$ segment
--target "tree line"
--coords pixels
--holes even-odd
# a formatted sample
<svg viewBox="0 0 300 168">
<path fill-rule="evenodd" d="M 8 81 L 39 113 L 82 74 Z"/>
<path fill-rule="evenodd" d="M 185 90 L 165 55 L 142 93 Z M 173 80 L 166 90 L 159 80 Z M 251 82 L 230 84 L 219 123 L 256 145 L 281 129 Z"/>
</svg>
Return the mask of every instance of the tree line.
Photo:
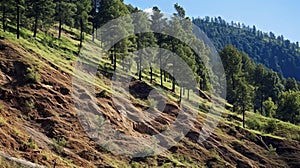
<svg viewBox="0 0 300 168">
<path fill-rule="evenodd" d="M 203 90 L 208 90 L 210 86 L 207 72 L 202 61 L 210 61 L 207 59 L 201 60 L 196 57 L 197 53 L 189 47 L 189 44 L 194 44 L 198 50 L 203 52 L 203 55 L 208 56 L 209 51 L 203 42 L 194 36 L 191 19 L 186 17 L 184 9 L 177 4 L 173 5 L 176 11 L 173 15 L 171 19 L 166 19 L 158 7 L 153 7 L 154 15 L 150 15 L 130 5 L 126 5 L 122 0 L 83 0 L 79 1 L 75 0 L 23 0 L 17 1 L 9 0 L 1 1 L 2 21 L 2 27 L 3 31 L 9 30 L 15 32 L 18 39 L 22 34 L 21 27 L 32 30 L 32 37 L 36 37 L 39 30 L 40 31 L 46 32 L 55 26 L 53 30 L 57 30 L 57 38 L 61 38 L 64 25 L 80 30 L 79 38 L 81 47 L 85 32 L 93 35 L 93 39 L 97 36 L 106 36 L 111 39 L 116 38 L 111 34 L 97 34 L 97 29 L 113 19 L 135 12 L 139 12 L 142 14 L 134 16 L 138 18 L 128 18 L 117 25 L 114 29 L 124 35 L 132 34 L 131 30 L 141 30 L 144 32 L 151 30 L 155 32 L 172 31 L 176 30 L 174 36 L 185 38 L 187 44 L 170 36 L 165 35 L 158 33 L 142 33 L 130 36 L 125 38 L 113 45 L 107 54 L 115 71 L 118 63 L 120 63 L 124 69 L 134 61 L 138 64 L 136 67 L 139 80 L 142 80 L 143 76 L 147 70 L 143 70 L 143 66 L 149 63 L 150 69 L 150 82 L 152 82 L 154 74 L 152 64 L 155 61 L 159 62 L 159 71 L 160 85 L 165 88 L 164 82 L 171 81 L 171 88 L 167 88 L 174 92 L 176 91 L 176 86 L 181 86 L 180 91 L 180 100 L 184 90 L 189 90 L 197 87 Z M 165 53 L 163 58 L 157 54 L 156 60 L 148 60 L 140 56 L 133 56 L 130 61 L 123 59 L 131 53 L 145 47 L 156 47 L 163 48 L 177 54 L 186 61 L 193 71 L 193 75 L 188 77 L 196 79 L 200 86 L 191 86 L 183 81 L 180 84 L 173 76 L 181 71 L 177 68 L 181 65 L 176 65 L 176 61 L 170 62 L 163 61 L 173 57 Z M 150 53 L 154 51 L 144 51 Z"/>
<path fill-rule="evenodd" d="M 83 36 L 83 32 L 89 32 L 89 20 L 91 16 L 92 3 L 91 0 L 83 0 L 79 1 L 75 0 L 2 0 L 0 3 L 1 4 L 2 22 L 2 28 L 4 32 L 8 29 L 12 29 L 16 32 L 17 38 L 20 38 L 21 34 L 20 28 L 23 27 L 29 29 L 33 31 L 33 37 L 36 37 L 39 30 L 46 31 L 56 23 L 58 24 L 58 38 L 61 38 L 61 33 L 64 25 L 77 28 L 81 30 L 80 39 L 80 44 L 82 44 Z M 10 25 L 16 25 L 13 27 Z"/>
<path fill-rule="evenodd" d="M 266 33 L 259 30 L 254 26 L 250 27 L 242 23 L 233 22 L 229 23 L 220 17 L 209 17 L 207 16 L 203 18 L 197 18 L 193 19 L 193 23 L 200 27 L 207 35 L 211 39 L 218 50 L 223 49 L 226 45 L 230 44 L 234 46 L 240 50 L 246 52 L 255 62 L 264 64 L 267 67 L 277 72 L 282 76 L 287 77 L 294 78 L 300 82 L 300 76 L 298 72 L 300 71 L 300 49 L 299 42 L 292 42 L 281 35 L 277 36 L 272 32 Z"/>
<path fill-rule="evenodd" d="M 300 124 L 300 84 L 293 78 L 287 78 L 280 77 L 277 73 L 261 64 L 257 64 L 244 52 L 240 51 L 232 45 L 228 45 L 219 52 L 220 56 L 224 65 L 227 82 L 227 101 L 233 105 L 232 111 L 244 114 L 245 116 L 245 111 L 251 111 L 258 112 L 262 115 L 276 118 L 296 124 Z"/>
</svg>

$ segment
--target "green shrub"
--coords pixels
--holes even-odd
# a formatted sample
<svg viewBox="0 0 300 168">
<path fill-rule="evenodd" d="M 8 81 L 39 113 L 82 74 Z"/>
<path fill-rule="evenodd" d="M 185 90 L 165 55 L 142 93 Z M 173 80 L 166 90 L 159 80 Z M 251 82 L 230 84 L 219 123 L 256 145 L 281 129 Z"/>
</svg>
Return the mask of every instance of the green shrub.
<svg viewBox="0 0 300 168">
<path fill-rule="evenodd" d="M 37 146 L 36 145 L 33 139 L 30 137 L 27 143 L 27 146 L 31 148 L 32 149 L 36 149 Z"/>
<path fill-rule="evenodd" d="M 40 83 L 40 81 L 41 79 L 37 69 L 36 68 L 32 68 L 28 67 L 26 71 L 27 71 L 26 78 L 25 76 L 26 80 L 27 81 L 31 83 Z"/>
<path fill-rule="evenodd" d="M 6 120 L 2 117 L 0 117 L 0 124 L 1 124 L 4 123 L 2 124 L 6 123 Z"/>
<path fill-rule="evenodd" d="M 273 147 L 271 143 L 269 146 L 269 154 L 273 154 L 276 153 L 276 148 Z"/>
<path fill-rule="evenodd" d="M 264 128 L 266 133 L 271 133 L 275 132 L 278 128 L 278 126 L 276 122 L 276 120 L 272 119 L 271 119 L 267 121 L 267 125 L 264 127 L 266 128 Z"/>
<path fill-rule="evenodd" d="M 67 144 L 67 142 L 65 138 L 63 137 L 59 137 L 55 139 L 54 142 L 61 146 L 65 147 Z"/>
<path fill-rule="evenodd" d="M 67 140 L 63 137 L 58 137 L 54 139 L 53 138 L 54 144 L 53 143 L 54 150 L 58 153 L 62 153 L 63 151 L 63 147 L 66 147 L 67 143 Z"/>
<path fill-rule="evenodd" d="M 258 119 L 250 117 L 251 118 L 246 119 L 245 124 L 246 122 L 247 127 L 250 129 L 261 131 L 261 130 L 263 126 L 261 122 L 261 121 L 258 120 Z"/>
<path fill-rule="evenodd" d="M 249 138 L 252 142 L 256 142 L 257 141 L 257 137 L 255 133 L 251 132 L 248 133 L 250 134 L 246 134 L 247 138 Z"/>
<path fill-rule="evenodd" d="M 27 99 L 25 102 L 25 107 L 27 111 L 29 111 L 35 108 L 35 103 L 31 100 L 28 101 Z"/>
<path fill-rule="evenodd" d="M 155 99 L 151 98 L 150 97 L 147 101 L 147 104 L 150 108 L 155 109 L 156 109 L 158 103 Z"/>
</svg>

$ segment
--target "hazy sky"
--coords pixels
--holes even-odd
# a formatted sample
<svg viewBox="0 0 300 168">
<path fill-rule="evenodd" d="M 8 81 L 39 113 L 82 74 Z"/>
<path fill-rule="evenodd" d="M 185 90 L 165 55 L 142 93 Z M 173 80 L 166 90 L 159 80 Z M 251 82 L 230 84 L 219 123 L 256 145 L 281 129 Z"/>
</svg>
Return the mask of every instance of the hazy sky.
<svg viewBox="0 0 300 168">
<path fill-rule="evenodd" d="M 228 22 L 234 21 L 238 21 L 250 26 L 256 25 L 257 28 L 265 32 L 275 32 L 276 36 L 280 35 L 284 35 L 285 38 L 290 40 L 294 42 L 296 41 L 300 41 L 300 0 L 123 0 L 127 4 L 131 4 L 142 9 L 152 8 L 154 6 L 158 6 L 163 12 L 168 13 L 174 13 L 175 11 L 173 7 L 173 4 L 177 3 L 185 9 L 188 16 L 193 17 L 216 16 L 220 16 Z"/>
</svg>

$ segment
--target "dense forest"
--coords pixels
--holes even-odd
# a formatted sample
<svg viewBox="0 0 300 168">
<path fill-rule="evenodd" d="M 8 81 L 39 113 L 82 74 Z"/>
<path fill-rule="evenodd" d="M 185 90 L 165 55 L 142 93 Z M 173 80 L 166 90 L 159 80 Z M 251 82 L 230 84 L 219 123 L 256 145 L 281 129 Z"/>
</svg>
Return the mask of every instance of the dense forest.
<svg viewBox="0 0 300 168">
<path fill-rule="evenodd" d="M 208 17 L 204 19 L 194 19 L 193 22 L 201 28 L 213 40 L 223 62 L 227 79 L 227 101 L 233 105 L 232 110 L 243 114 L 247 111 L 254 111 L 269 117 L 273 117 L 296 124 L 300 124 L 300 85 L 295 79 L 300 79 L 298 74 L 300 62 L 299 44 L 292 43 L 281 36 L 276 38 L 273 33 L 267 34 L 258 30 L 234 23 L 230 25 L 220 18 L 211 19 Z M 78 36 L 80 43 L 78 47 L 82 47 L 85 32 L 94 36 L 97 29 L 109 21 L 118 17 L 135 12 L 143 12 L 133 6 L 124 4 L 122 0 L 84 0 L 80 1 L 68 0 L 54 0 L 34 1 L 28 0 L 8 1 L 1 1 L 2 21 L 2 29 L 15 32 L 17 38 L 35 38 L 39 31 L 50 33 L 50 28 L 56 27 L 58 31 L 56 39 L 60 39 L 65 26 L 80 29 Z M 161 34 L 151 33 L 136 34 L 123 39 L 114 45 L 107 54 L 115 71 L 118 63 L 122 64 L 125 71 L 126 62 L 121 62 L 126 55 L 142 48 L 151 47 L 159 47 L 169 50 L 183 58 L 193 70 L 198 86 L 190 86 L 175 80 L 174 75 L 179 69 L 174 69 L 176 62 L 169 64 L 165 62 L 160 62 L 159 77 L 159 84 L 163 87 L 167 77 L 172 83 L 170 90 L 176 92 L 175 86 L 180 86 L 180 97 L 183 91 L 198 88 L 202 90 L 211 90 L 207 72 L 202 61 L 198 59 L 197 54 L 187 44 L 196 45 L 207 57 L 210 53 L 204 43 L 193 35 L 192 20 L 185 15 L 185 11 L 180 5 L 174 4 L 176 12 L 170 20 L 166 20 L 158 7 L 153 7 L 154 14 L 149 17 L 147 12 L 137 18 L 129 18 L 114 29 L 121 33 L 130 34 L 131 21 L 136 21 L 140 24 L 133 29 L 151 30 L 155 31 L 159 29 L 171 30 L 176 28 L 178 36 L 190 37 L 188 44 L 172 37 Z M 149 73 L 151 83 L 153 73 L 150 60 L 146 60 L 139 56 L 131 58 L 137 62 L 137 72 L 139 80 L 144 80 L 143 76 Z M 32 37 L 25 37 L 22 33 L 22 28 L 32 29 Z M 150 64 L 150 71 L 142 70 L 142 64 Z M 162 70 L 161 66 L 170 68 L 173 75 Z M 182 28 L 182 21 L 189 23 Z M 255 64 L 259 61 L 265 65 Z M 264 65 L 278 72 L 268 69 Z M 156 60 L 162 60 L 158 56 Z M 283 76 L 296 78 L 284 78 Z"/>
<path fill-rule="evenodd" d="M 220 17 L 208 17 L 203 18 L 199 18 L 193 19 L 193 23 L 200 27 L 214 43 L 217 49 L 221 50 L 223 48 L 228 44 L 230 44 L 234 46 L 240 50 L 246 52 L 256 63 L 261 63 L 277 72 L 285 77 L 290 77 L 300 81 L 300 76 L 298 72 L 300 71 L 300 49 L 299 42 L 294 43 L 287 39 L 285 39 L 283 35 L 277 36 L 272 32 L 266 33 L 259 30 L 254 26 L 252 27 L 246 26 L 245 24 L 233 22 L 229 23 L 224 20 Z"/>
</svg>

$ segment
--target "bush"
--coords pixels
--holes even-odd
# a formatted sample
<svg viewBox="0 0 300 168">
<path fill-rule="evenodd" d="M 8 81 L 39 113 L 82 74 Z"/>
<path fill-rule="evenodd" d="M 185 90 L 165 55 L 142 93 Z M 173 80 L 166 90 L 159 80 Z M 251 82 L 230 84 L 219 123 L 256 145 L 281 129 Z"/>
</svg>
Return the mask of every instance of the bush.
<svg viewBox="0 0 300 168">
<path fill-rule="evenodd" d="M 27 146 L 32 149 L 36 149 L 37 146 L 36 145 L 33 139 L 30 137 L 28 141 Z"/>
<path fill-rule="evenodd" d="M 31 83 L 39 83 L 41 79 L 40 80 L 40 76 L 37 70 L 35 69 L 37 68 L 32 68 L 28 67 L 26 71 L 27 71 L 26 78 L 25 76 L 26 80 L 27 81 Z"/>
<path fill-rule="evenodd" d="M 155 99 L 151 98 L 150 97 L 147 101 L 147 104 L 150 108 L 155 109 L 156 109 L 158 103 Z"/>
<path fill-rule="evenodd" d="M 58 137 L 55 139 L 53 139 L 54 143 L 53 145 L 54 149 L 57 153 L 62 153 L 63 151 L 63 147 L 66 147 L 67 143 L 66 139 L 63 137 Z"/>
<path fill-rule="evenodd" d="M 272 119 L 270 119 L 269 121 L 268 119 L 267 125 L 265 127 L 265 132 L 268 133 L 272 133 L 278 129 L 278 124 L 277 126 L 276 120 Z"/>
<path fill-rule="evenodd" d="M 273 147 L 271 143 L 269 146 L 269 154 L 273 154 L 276 153 L 276 148 Z"/>
<path fill-rule="evenodd" d="M 30 101 L 26 100 L 25 103 L 25 107 L 27 111 L 29 111 L 35 108 L 35 104 L 31 99 Z"/>
<path fill-rule="evenodd" d="M 250 117 L 251 118 L 246 119 L 245 124 L 246 122 L 247 127 L 250 129 L 261 131 L 263 125 L 262 124 L 258 119 Z"/>
</svg>

